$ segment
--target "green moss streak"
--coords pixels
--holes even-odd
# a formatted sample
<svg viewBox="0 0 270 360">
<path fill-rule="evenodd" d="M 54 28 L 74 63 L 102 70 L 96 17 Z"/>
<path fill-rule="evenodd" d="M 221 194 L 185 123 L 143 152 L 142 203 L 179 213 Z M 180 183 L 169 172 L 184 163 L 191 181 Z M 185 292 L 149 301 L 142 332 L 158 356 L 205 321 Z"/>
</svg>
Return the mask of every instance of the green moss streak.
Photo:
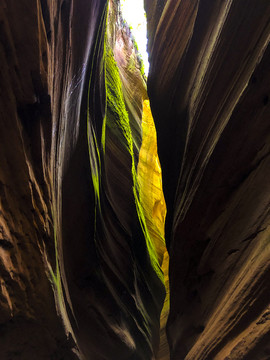
<svg viewBox="0 0 270 360">
<path fill-rule="evenodd" d="M 103 51 L 102 44 L 104 41 L 104 37 L 102 37 L 102 32 L 106 27 L 107 15 L 107 11 L 108 3 L 104 8 L 102 16 L 102 20 L 99 26 L 97 36 L 97 40 L 94 47 L 93 62 L 92 60 L 90 75 L 88 91 L 87 120 L 87 132 L 89 155 L 93 186 L 95 195 L 96 203 L 100 209 L 100 155 L 97 141 L 95 133 L 90 121 L 90 115 L 89 102 L 91 94 L 90 94 L 94 68 L 95 64 L 95 59 L 97 58 L 97 54 Z M 55 291 L 60 312 L 64 316 L 65 312 L 60 270 L 59 259 L 58 246 L 59 222 L 56 215 L 57 213 L 55 205 L 53 210 L 52 208 L 52 215 L 54 227 L 54 235 L 55 257 L 55 271 L 54 271 L 48 261 L 48 268 L 51 282 Z M 54 199 L 54 204 L 56 204 L 58 200 Z"/>
<path fill-rule="evenodd" d="M 119 138 L 119 139 L 130 154 L 132 163 L 131 167 L 133 182 L 133 191 L 136 208 L 141 227 L 143 232 L 152 266 L 158 276 L 163 283 L 164 279 L 163 274 L 158 262 L 158 259 L 154 245 L 152 242 L 147 229 L 146 222 L 139 194 L 139 188 L 136 169 L 135 165 L 132 134 L 128 114 L 123 97 L 122 84 L 119 73 L 118 67 L 115 61 L 112 51 L 107 44 L 105 60 L 106 58 L 106 88 L 107 104 L 110 114 L 114 118 L 106 124 L 110 127 L 116 127 L 121 130 L 123 137 Z"/>
<path fill-rule="evenodd" d="M 93 185 L 95 196 L 95 202 L 100 211 L 100 197 L 101 161 L 99 148 L 95 132 L 95 129 L 94 129 L 90 119 L 90 111 L 91 89 L 95 60 L 99 58 L 98 56 L 103 50 L 104 42 L 104 38 L 101 33 L 106 33 L 108 5 L 108 2 L 104 9 L 102 16 L 102 20 L 99 26 L 97 35 L 97 39 L 94 48 L 93 57 L 90 74 L 88 90 L 87 113 L 87 134 L 89 154 L 91 173 Z M 105 133 L 106 113 L 103 121 L 102 132 L 102 136 L 103 152 L 105 149 Z M 102 64 L 100 64 L 100 69 L 102 69 Z"/>
</svg>

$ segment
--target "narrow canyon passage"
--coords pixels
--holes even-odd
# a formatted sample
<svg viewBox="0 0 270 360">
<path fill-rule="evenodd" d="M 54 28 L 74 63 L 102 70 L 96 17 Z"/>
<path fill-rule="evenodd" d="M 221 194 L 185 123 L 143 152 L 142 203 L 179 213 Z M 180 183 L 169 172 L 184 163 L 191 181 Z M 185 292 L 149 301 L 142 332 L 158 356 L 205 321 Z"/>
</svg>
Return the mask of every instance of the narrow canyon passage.
<svg viewBox="0 0 270 360">
<path fill-rule="evenodd" d="M 0 218 L 0 360 L 76 360 L 266 360 L 270 358 L 270 181 L 270 87 L 270 2 L 265 0 L 144 0 L 147 19 L 149 74 L 146 81 L 140 56 L 129 27 L 120 14 L 119 0 L 2 0 L 0 6 Z"/>
</svg>

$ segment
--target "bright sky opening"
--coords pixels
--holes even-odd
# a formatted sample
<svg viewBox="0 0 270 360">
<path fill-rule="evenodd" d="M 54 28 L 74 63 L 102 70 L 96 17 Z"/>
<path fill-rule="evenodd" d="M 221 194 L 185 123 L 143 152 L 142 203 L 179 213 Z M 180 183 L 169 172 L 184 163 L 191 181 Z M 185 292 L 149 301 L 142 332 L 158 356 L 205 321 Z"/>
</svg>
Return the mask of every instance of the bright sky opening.
<svg viewBox="0 0 270 360">
<path fill-rule="evenodd" d="M 146 16 L 145 14 L 143 0 L 120 0 L 123 17 L 131 28 L 132 33 L 138 46 L 139 53 L 141 54 L 144 64 L 145 74 L 147 77 L 149 69 L 148 54 L 146 50 L 147 42 L 147 37 Z"/>
</svg>

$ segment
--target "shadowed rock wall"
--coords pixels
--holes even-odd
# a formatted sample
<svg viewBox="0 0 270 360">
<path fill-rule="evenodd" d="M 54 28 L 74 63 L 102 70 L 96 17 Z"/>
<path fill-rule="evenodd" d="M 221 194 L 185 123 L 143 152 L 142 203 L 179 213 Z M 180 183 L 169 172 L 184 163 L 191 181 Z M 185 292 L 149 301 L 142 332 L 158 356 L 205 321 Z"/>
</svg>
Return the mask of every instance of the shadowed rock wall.
<svg viewBox="0 0 270 360">
<path fill-rule="evenodd" d="M 60 319 L 57 314 L 52 288 L 49 279 L 49 269 L 48 258 L 51 254 L 52 264 L 54 268 L 54 227 L 52 217 L 52 193 L 50 160 L 52 132 L 51 98 L 49 94 L 48 58 L 47 37 L 40 3 L 35 1 L 2 1 L 0 7 L 0 60 L 1 64 L 0 77 L 1 94 L 0 99 L 1 118 L 0 125 L 0 264 L 1 291 L 0 302 L 0 359 L 62 358 L 75 359 L 71 349 L 73 343 L 68 341 Z"/>
<path fill-rule="evenodd" d="M 155 188 L 159 171 L 155 166 L 156 155 L 149 159 L 150 172 L 145 174 L 145 154 L 148 143 L 143 144 L 141 124 L 143 101 L 147 98 L 145 84 L 129 30 L 122 20 L 116 3 L 96 0 L 56 1 L 3 0 L 0 5 L 0 112 L 0 355 L 0 359 L 113 359 L 169 359 L 164 340 L 158 355 L 160 313 L 165 295 L 161 267 L 164 256 L 163 231 L 158 223 L 164 216 L 163 197 Z M 270 152 L 269 63 L 270 3 L 264 0 L 196 1 L 179 1 L 145 0 L 149 21 L 149 48 L 151 65 L 148 83 L 150 101 L 157 129 L 158 148 L 163 172 L 163 184 L 168 211 L 165 234 L 170 256 L 170 313 L 167 330 L 172 360 L 191 359 L 234 359 L 267 360 L 270 354 L 269 279 L 270 262 L 269 243 L 269 156 Z"/>
<path fill-rule="evenodd" d="M 159 319 L 165 295 L 161 263 L 146 224 L 137 175 L 137 167 L 141 142 L 141 122 L 143 101 L 146 97 L 146 85 L 140 69 L 140 64 L 128 28 L 120 18 L 117 3 L 103 1 L 3 1 L 0 6 L 1 31 L 0 46 L 1 73 L 0 172 L 1 209 L 0 216 L 0 248 L 1 268 L 0 359 L 7 359 L 152 359 L 159 345 Z"/>
<path fill-rule="evenodd" d="M 145 0 L 146 9 L 151 19 L 148 29 L 149 34 L 150 70 L 148 81 L 149 96 L 157 130 L 159 155 L 163 172 L 164 193 L 167 206 L 166 230 L 165 234 L 170 256 L 170 313 L 167 329 L 172 359 L 212 359 L 268 359 L 270 353 L 269 288 L 270 278 L 269 217 L 270 185 L 269 181 L 270 159 L 270 108 L 269 104 L 270 56 L 269 40 L 270 30 L 270 5 L 268 1 L 167 1 L 165 7 L 162 1 Z"/>
</svg>

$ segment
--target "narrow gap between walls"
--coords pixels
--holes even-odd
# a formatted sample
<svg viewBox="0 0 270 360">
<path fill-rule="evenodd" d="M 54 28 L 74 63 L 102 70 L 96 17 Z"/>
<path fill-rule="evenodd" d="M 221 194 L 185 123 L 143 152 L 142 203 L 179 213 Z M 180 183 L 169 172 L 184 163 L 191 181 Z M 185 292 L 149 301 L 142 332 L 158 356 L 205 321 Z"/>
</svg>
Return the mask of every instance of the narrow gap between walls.
<svg viewBox="0 0 270 360">
<path fill-rule="evenodd" d="M 158 155 L 156 130 L 153 117 L 151 111 L 149 99 L 144 100 L 142 118 L 142 143 L 139 154 L 139 160 L 137 169 L 140 188 L 140 195 L 144 210 L 148 230 L 157 252 L 162 270 L 164 274 L 164 280 L 166 291 L 166 296 L 160 318 L 160 345 L 156 360 L 165 359 L 169 352 L 169 348 L 166 335 L 166 325 L 169 313 L 170 303 L 169 278 L 169 255 L 166 248 L 164 229 L 166 213 L 166 205 L 163 192 L 162 183 L 162 172 Z M 123 19 L 130 28 L 134 43 L 137 48 L 139 58 L 142 62 L 142 72 L 147 80 L 149 66 L 147 48 L 147 18 L 145 13 L 143 0 L 120 0 L 120 9 Z"/>
</svg>

